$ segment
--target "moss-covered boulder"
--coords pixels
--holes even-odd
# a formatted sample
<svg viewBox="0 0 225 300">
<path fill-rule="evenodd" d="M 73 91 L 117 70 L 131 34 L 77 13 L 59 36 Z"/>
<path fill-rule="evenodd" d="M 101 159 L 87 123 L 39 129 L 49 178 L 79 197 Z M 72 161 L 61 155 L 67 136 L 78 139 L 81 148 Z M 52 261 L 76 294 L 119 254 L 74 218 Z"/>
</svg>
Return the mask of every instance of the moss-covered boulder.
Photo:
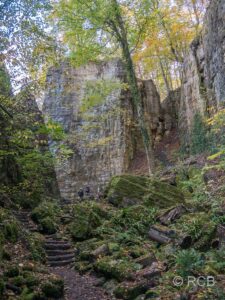
<svg viewBox="0 0 225 300">
<path fill-rule="evenodd" d="M 143 203 L 148 206 L 153 206 L 163 208 L 169 207 L 174 205 L 178 203 L 184 203 L 184 196 L 182 192 L 174 186 L 168 184 L 155 179 L 150 178 L 145 176 L 122 175 L 118 176 L 114 176 L 111 180 L 107 188 L 107 198 L 109 202 L 116 206 L 121 207 L 137 204 Z"/>
<path fill-rule="evenodd" d="M 104 275 L 108 278 L 114 278 L 120 281 L 127 279 L 132 279 L 134 272 L 135 271 L 139 270 L 141 267 L 141 265 L 137 264 L 131 260 L 127 258 L 121 259 L 116 259 L 112 257 L 104 257 L 98 259 L 94 266 L 96 271 Z"/>
<path fill-rule="evenodd" d="M 147 281 L 146 280 L 136 281 L 126 281 L 117 286 L 117 287 L 114 292 L 115 296 L 119 298 L 120 299 L 134 300 L 135 299 L 141 294 L 145 293 L 148 289 Z"/>
</svg>

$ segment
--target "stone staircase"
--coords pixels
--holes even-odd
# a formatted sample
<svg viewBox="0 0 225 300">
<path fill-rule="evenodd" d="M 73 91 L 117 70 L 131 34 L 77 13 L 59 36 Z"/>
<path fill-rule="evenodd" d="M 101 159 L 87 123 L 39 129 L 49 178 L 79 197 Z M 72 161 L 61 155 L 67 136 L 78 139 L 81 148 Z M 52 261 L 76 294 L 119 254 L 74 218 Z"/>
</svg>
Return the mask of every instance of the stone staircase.
<svg viewBox="0 0 225 300">
<path fill-rule="evenodd" d="M 50 267 L 53 267 L 68 266 L 72 264 L 74 259 L 74 249 L 72 248 L 70 242 L 60 237 L 56 234 L 49 235 L 45 235 L 45 242 L 44 246 L 47 256 L 47 262 Z M 30 217 L 31 212 L 32 211 L 23 209 L 24 210 L 13 211 L 14 215 L 18 221 L 22 224 L 23 228 L 31 232 L 38 232 L 38 226 L 32 221 Z M 66 219 L 70 217 L 67 215 L 63 217 Z M 66 222 L 66 220 L 63 221 Z"/>
<path fill-rule="evenodd" d="M 38 230 L 38 228 L 36 224 L 31 220 L 30 215 L 30 210 L 25 210 L 25 209 L 23 210 L 13 211 L 14 216 L 15 216 L 20 223 L 22 223 L 22 224 L 24 228 L 25 229 L 31 232 L 37 232 Z"/>
<path fill-rule="evenodd" d="M 51 236 L 46 236 L 45 246 L 45 250 L 47 254 L 47 257 L 48 265 L 52 267 L 57 267 L 71 265 L 69 264 L 73 263 L 74 257 L 74 251 L 72 248 L 70 243 L 66 240 L 65 240 L 58 238 L 54 235 L 49 235 Z"/>
</svg>

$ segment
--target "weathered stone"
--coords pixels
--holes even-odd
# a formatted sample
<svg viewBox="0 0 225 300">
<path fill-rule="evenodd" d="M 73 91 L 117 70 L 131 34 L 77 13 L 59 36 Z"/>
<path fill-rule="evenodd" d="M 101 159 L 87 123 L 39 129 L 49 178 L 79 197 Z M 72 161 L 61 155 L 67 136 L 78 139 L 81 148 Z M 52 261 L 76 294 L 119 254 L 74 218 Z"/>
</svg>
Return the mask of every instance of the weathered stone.
<svg viewBox="0 0 225 300">
<path fill-rule="evenodd" d="M 103 245 L 94 250 L 91 254 L 94 258 L 98 258 L 100 256 L 104 256 L 108 254 L 109 254 L 109 249 L 108 245 L 104 244 Z"/>
<path fill-rule="evenodd" d="M 144 268 L 148 266 L 152 265 L 152 263 L 156 261 L 156 258 L 154 254 L 153 253 L 149 253 L 151 254 L 144 255 L 136 259 L 135 258 L 135 263 L 142 265 L 143 269 Z"/>
<path fill-rule="evenodd" d="M 174 186 L 155 180 L 149 178 L 144 176 L 123 175 L 121 176 L 116 176 L 112 178 L 108 186 L 107 191 L 108 191 L 107 196 L 109 202 L 117 206 L 123 206 L 124 199 L 130 198 L 130 203 L 135 202 L 138 198 L 140 204 L 144 202 L 146 206 L 168 207 L 172 206 L 177 203 L 184 203 L 184 195 Z"/>
<path fill-rule="evenodd" d="M 160 276 L 160 275 L 163 270 L 163 265 L 158 263 L 159 262 L 154 262 L 150 265 L 152 266 L 149 266 L 143 269 L 136 272 L 136 276 L 138 277 L 142 277 L 148 279 L 152 279 L 152 278 Z"/>
<path fill-rule="evenodd" d="M 181 99 L 186 107 L 186 120 L 189 129 L 191 125 L 195 111 L 198 111 L 204 114 L 208 107 L 214 107 L 215 110 L 223 104 L 225 97 L 225 65 L 224 61 L 225 51 L 225 37 L 224 33 L 225 21 L 224 19 L 225 7 L 224 1 L 220 0 L 212 0 L 206 14 L 204 22 L 204 27 L 201 36 L 192 44 L 190 53 L 185 62 L 184 77 L 183 82 Z"/>
<path fill-rule="evenodd" d="M 147 291 L 148 287 L 147 281 L 142 279 L 143 280 L 130 281 L 126 281 L 122 283 L 115 289 L 114 293 L 116 297 L 129 300 L 133 300 L 138 296 L 141 294 L 142 294 Z"/>
<path fill-rule="evenodd" d="M 137 125 L 138 119 L 137 114 L 133 108 L 131 102 L 131 98 L 129 90 L 122 90 L 122 86 L 112 91 L 97 104 L 84 110 L 82 105 L 88 85 L 93 84 L 97 85 L 99 81 L 107 83 L 113 82 L 122 83 L 126 82 L 125 77 L 125 70 L 120 60 L 116 59 L 108 62 L 91 63 L 76 69 L 71 66 L 68 62 L 61 63 L 59 67 L 50 69 L 47 78 L 47 89 L 44 102 L 43 109 L 46 119 L 50 118 L 62 125 L 65 131 L 69 135 L 68 144 L 73 153 L 69 159 L 60 166 L 56 166 L 56 171 L 59 185 L 62 197 L 69 199 L 73 199 L 77 197 L 77 193 L 80 188 L 86 186 L 90 186 L 92 195 L 97 195 L 105 186 L 113 175 L 119 175 L 126 172 L 129 168 L 131 162 L 135 157 L 135 153 L 140 152 L 144 152 L 143 144 L 141 135 Z M 162 112 L 159 95 L 152 80 L 139 81 L 143 102 L 143 106 L 147 125 L 148 125 L 154 140 L 159 135 L 163 134 L 162 116 Z"/>
<path fill-rule="evenodd" d="M 172 128 L 178 126 L 180 138 L 183 146 L 188 150 L 190 142 L 190 136 L 193 124 L 195 114 L 199 113 L 204 116 L 215 112 L 224 105 L 225 95 L 225 34 L 224 36 L 225 21 L 224 17 L 225 11 L 225 4 L 223 0 L 211 0 L 208 9 L 207 9 L 202 30 L 200 34 L 192 43 L 189 51 L 185 57 L 182 69 L 182 76 L 181 89 L 176 91 L 172 91 L 162 103 L 166 133 Z"/>
<path fill-rule="evenodd" d="M 178 206 L 177 206 L 168 210 L 165 212 L 160 216 L 159 217 L 159 221 L 164 225 L 168 225 L 179 218 L 185 213 L 188 211 L 184 205 L 180 205 Z"/>
</svg>

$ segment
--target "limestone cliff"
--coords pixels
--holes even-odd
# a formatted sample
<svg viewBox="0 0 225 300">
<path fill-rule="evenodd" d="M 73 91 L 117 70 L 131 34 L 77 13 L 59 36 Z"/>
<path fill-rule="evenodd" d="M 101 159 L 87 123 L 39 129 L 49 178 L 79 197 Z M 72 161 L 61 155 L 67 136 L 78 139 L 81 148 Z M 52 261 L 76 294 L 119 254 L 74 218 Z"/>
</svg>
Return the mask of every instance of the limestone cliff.
<svg viewBox="0 0 225 300">
<path fill-rule="evenodd" d="M 167 117 L 167 123 L 171 124 L 174 122 L 174 118 L 176 115 L 179 132 L 182 142 L 188 146 L 190 139 L 190 134 L 193 123 L 194 115 L 198 112 L 203 115 L 208 115 L 224 105 L 225 97 L 225 29 L 225 2 L 222 0 L 212 0 L 207 10 L 202 31 L 198 38 L 194 40 L 190 47 L 190 50 L 184 61 L 182 71 L 182 81 L 180 94 L 171 94 L 162 105 Z"/>
<path fill-rule="evenodd" d="M 116 59 L 109 62 L 94 63 L 78 68 L 74 68 L 68 63 L 64 62 L 57 68 L 53 68 L 49 71 L 47 79 L 47 89 L 43 107 L 43 111 L 46 117 L 50 117 L 61 124 L 68 135 L 68 141 L 67 143 L 73 152 L 71 158 L 56 168 L 57 175 L 61 194 L 64 198 L 74 199 L 80 187 L 89 186 L 94 194 L 98 188 L 104 187 L 113 175 L 118 175 L 126 172 L 137 151 L 143 151 L 142 143 L 139 131 L 137 129 L 137 121 L 136 114 L 132 108 L 129 91 L 119 86 L 113 90 L 107 95 L 97 104 L 83 111 L 83 100 L 87 93 L 87 87 L 91 85 L 96 85 L 103 82 L 107 83 L 114 82 L 125 83 L 125 72 L 122 64 L 120 60 Z M 149 129 L 153 132 L 155 137 L 160 133 L 161 111 L 160 99 L 153 82 L 151 80 L 140 82 L 140 86 L 143 96 L 143 107 L 145 112 L 146 120 L 149 125 Z M 89 93 L 90 98 L 94 95 Z"/>
</svg>

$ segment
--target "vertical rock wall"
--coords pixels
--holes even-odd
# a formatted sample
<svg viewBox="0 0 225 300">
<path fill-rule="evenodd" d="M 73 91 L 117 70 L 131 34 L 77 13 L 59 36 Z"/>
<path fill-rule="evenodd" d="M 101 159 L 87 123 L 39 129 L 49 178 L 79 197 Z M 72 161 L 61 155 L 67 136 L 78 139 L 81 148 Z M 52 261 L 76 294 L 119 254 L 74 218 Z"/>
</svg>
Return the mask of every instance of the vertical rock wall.
<svg viewBox="0 0 225 300">
<path fill-rule="evenodd" d="M 225 4 L 224 0 L 212 0 L 207 10 L 201 35 L 192 43 L 189 53 L 184 61 L 183 72 L 183 77 L 181 89 L 181 98 L 178 110 L 179 122 L 178 126 L 182 137 L 188 143 L 190 131 L 193 124 L 193 119 L 196 112 L 198 112 L 205 116 L 213 107 L 213 112 L 224 105 L 225 97 Z"/>
<path fill-rule="evenodd" d="M 126 170 L 127 160 L 127 155 L 126 127 L 122 118 L 123 110 L 127 105 L 126 99 L 120 102 L 121 93 L 121 89 L 116 89 L 105 98 L 103 102 L 83 112 L 81 108 L 88 82 L 97 84 L 100 80 L 108 82 L 114 80 L 121 81 L 124 76 L 124 72 L 121 64 L 117 59 L 107 63 L 91 64 L 76 69 L 72 67 L 67 63 L 62 63 L 59 67 L 49 70 L 47 81 L 48 88 L 44 102 L 43 111 L 46 117 L 50 117 L 55 121 L 60 123 L 63 127 L 68 136 L 68 140 L 67 144 L 74 153 L 71 157 L 60 165 L 56 166 L 57 177 L 62 197 L 66 198 L 73 199 L 77 196 L 77 190 L 86 186 L 90 186 L 92 192 L 96 193 L 98 187 L 102 186 L 109 180 L 112 175 L 120 174 Z M 125 114 L 129 114 L 129 106 Z"/>
<path fill-rule="evenodd" d="M 61 124 L 68 136 L 68 140 L 67 144 L 73 153 L 69 159 L 65 161 L 60 165 L 56 166 L 56 171 L 60 190 L 62 197 L 70 199 L 76 198 L 78 190 L 86 186 L 90 186 L 92 192 L 96 195 L 98 188 L 103 188 L 112 176 L 124 173 L 128 170 L 130 163 L 135 157 L 135 153 L 143 149 L 141 137 L 137 125 L 137 120 L 136 113 L 133 111 L 129 91 L 121 86 L 113 90 L 98 104 L 83 111 L 82 106 L 83 100 L 86 95 L 88 84 L 97 85 L 100 81 L 125 83 L 125 72 L 121 61 L 117 59 L 109 62 L 103 62 L 96 64 L 92 63 L 76 69 L 69 65 L 69 63 L 63 63 L 57 68 L 53 68 L 49 71 L 47 79 L 47 87 L 43 110 L 47 119 L 49 117 Z M 150 79 L 149 81 L 140 82 L 140 86 L 143 96 L 143 107 L 145 114 L 146 120 L 155 137 L 158 133 L 158 129 L 160 121 L 161 108 L 159 96 L 153 83 Z"/>
</svg>

